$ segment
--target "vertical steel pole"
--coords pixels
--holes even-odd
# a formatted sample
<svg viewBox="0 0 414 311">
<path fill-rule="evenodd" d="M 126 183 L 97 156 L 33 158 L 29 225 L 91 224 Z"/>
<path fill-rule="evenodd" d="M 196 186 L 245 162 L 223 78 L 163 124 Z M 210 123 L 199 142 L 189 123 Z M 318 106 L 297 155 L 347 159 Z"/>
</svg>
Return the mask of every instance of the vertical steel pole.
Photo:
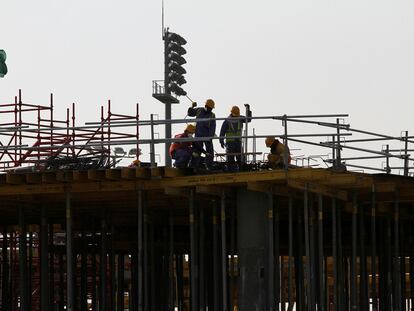
<svg viewBox="0 0 414 311">
<path fill-rule="evenodd" d="M 199 210 L 199 266 L 199 300 L 200 310 L 205 310 L 205 300 L 206 296 L 205 289 L 205 254 L 204 250 L 205 246 L 205 239 L 204 216 L 204 210 L 202 206 L 200 206 L 198 210 Z"/>
<path fill-rule="evenodd" d="M 98 307 L 97 300 L 97 295 L 98 297 L 97 290 L 97 281 L 96 283 L 97 277 L 97 252 L 98 254 L 97 247 L 97 242 L 98 244 L 96 231 L 97 227 L 95 224 L 93 227 L 94 231 L 92 235 L 92 240 L 93 244 L 92 251 L 92 274 L 91 272 L 92 279 L 91 284 L 92 290 L 91 294 L 92 304 L 92 311 L 97 311 L 97 305 Z"/>
<path fill-rule="evenodd" d="M 336 165 L 337 167 L 341 167 L 341 152 L 340 137 L 340 133 L 339 118 L 336 119 L 337 125 L 337 143 L 336 160 Z"/>
<path fill-rule="evenodd" d="M 358 306 L 357 305 L 357 293 L 358 289 L 357 276 L 357 218 L 358 214 L 357 195 L 355 190 L 353 193 L 353 198 L 352 221 L 352 250 L 351 273 L 351 285 L 350 283 L 351 289 L 351 310 L 357 310 Z"/>
<path fill-rule="evenodd" d="M 154 134 L 154 116 L 152 113 L 150 117 L 151 123 L 151 135 L 150 152 L 150 157 L 151 167 L 155 167 L 155 155 Z M 169 158 L 169 154 L 168 157 L 166 158 Z M 167 143 L 166 146 L 168 145 Z"/>
<path fill-rule="evenodd" d="M 143 193 L 142 189 L 139 189 L 137 195 L 137 201 L 138 226 L 137 230 L 138 230 L 137 236 L 138 242 L 138 254 L 137 258 L 138 262 L 138 311 L 143 311 L 144 306 L 143 299 L 144 295 L 143 294 L 143 211 L 144 207 L 143 198 Z"/>
<path fill-rule="evenodd" d="M 99 311 L 106 311 L 107 305 L 107 293 L 106 289 L 107 283 L 106 273 L 107 269 L 107 243 L 106 239 L 107 231 L 106 214 L 106 210 L 103 208 L 101 212 L 101 241 L 100 264 L 100 278 L 99 276 L 100 284 L 100 292 Z"/>
<path fill-rule="evenodd" d="M 40 247 L 41 255 L 40 253 L 41 269 L 41 278 L 40 282 L 41 287 L 40 291 L 41 297 L 41 307 L 42 311 L 48 311 L 50 302 L 49 299 L 49 276 L 48 248 L 48 240 L 49 242 L 48 233 L 47 210 L 45 206 L 41 206 L 41 218 Z"/>
<path fill-rule="evenodd" d="M 368 292 L 368 284 L 367 265 L 367 261 L 365 249 L 365 223 L 364 206 L 362 203 L 359 207 L 359 229 L 360 235 L 359 239 L 360 249 L 360 305 L 362 310 L 366 310 L 369 309 Z"/>
<path fill-rule="evenodd" d="M 308 194 L 309 196 L 308 189 L 308 185 L 306 182 L 305 186 L 304 195 L 304 223 L 305 241 L 306 263 L 306 295 L 307 307 L 308 311 L 312 311 L 314 309 L 311 303 L 312 299 L 311 294 L 312 296 L 311 289 L 311 271 L 310 254 L 309 231 L 309 211 Z"/>
<path fill-rule="evenodd" d="M 169 154 L 169 150 L 170 144 L 169 142 L 165 142 L 165 166 L 170 167 L 172 162 L 171 158 Z M 171 120 L 171 103 L 165 103 L 165 119 L 167 120 Z M 171 131 L 171 123 L 169 122 L 168 121 L 165 125 L 165 138 L 171 138 L 172 134 L 171 136 L 172 129 Z"/>
<path fill-rule="evenodd" d="M 390 174 L 391 173 L 390 164 L 389 148 L 389 146 L 387 143 L 386 148 L 386 174 Z"/>
<path fill-rule="evenodd" d="M 289 153 L 288 150 L 288 135 L 287 120 L 287 116 L 285 115 L 283 116 L 284 132 L 284 146 L 285 144 L 284 153 L 284 168 L 287 172 L 289 163 L 288 158 Z"/>
<path fill-rule="evenodd" d="M 372 280 L 371 282 L 372 286 L 371 291 L 372 307 L 373 311 L 378 311 L 377 288 L 376 284 L 377 280 L 376 273 L 377 275 L 376 262 L 376 207 L 376 199 L 375 184 L 372 187 L 372 191 L 371 214 L 371 270 Z"/>
<path fill-rule="evenodd" d="M 333 276 L 334 280 L 333 287 L 333 302 L 334 310 L 338 310 L 338 293 L 339 289 L 338 278 L 338 269 L 337 238 L 337 214 L 336 199 L 332 199 L 332 240 L 333 262 Z"/>
<path fill-rule="evenodd" d="M 282 273 L 283 265 L 283 257 L 280 261 L 281 256 L 280 255 L 280 245 L 279 230 L 280 226 L 279 211 L 279 204 L 278 200 L 275 205 L 273 198 L 271 203 L 274 211 L 273 214 L 273 245 L 274 243 L 273 268 L 274 278 L 273 282 L 274 294 L 275 292 L 273 306 L 276 311 L 279 311 L 281 303 L 282 308 L 284 308 L 284 303 L 282 295 L 282 281 L 283 277 Z"/>
<path fill-rule="evenodd" d="M 20 283 L 20 301 L 21 311 L 29 311 L 29 305 L 28 284 L 27 261 L 27 252 L 26 227 L 24 214 L 23 207 L 19 205 L 18 211 L 19 209 L 19 224 L 20 228 L 19 243 L 19 260 L 20 280 L 19 285 Z"/>
<path fill-rule="evenodd" d="M 195 220 L 194 210 L 195 200 L 194 189 L 190 189 L 189 206 L 189 213 L 190 235 L 190 282 L 191 290 L 190 294 L 191 300 L 191 311 L 195 311 L 199 310 L 198 301 L 198 267 L 196 261 L 196 250 L 197 252 L 196 243 Z"/>
<path fill-rule="evenodd" d="M 316 281 L 316 276 L 315 269 L 317 265 L 316 257 L 315 244 L 316 241 L 315 236 L 315 216 L 313 199 L 313 195 L 308 194 L 308 198 L 309 218 L 309 234 L 310 256 L 309 260 L 310 264 L 311 279 L 310 283 L 311 287 L 311 296 L 310 300 L 312 308 L 316 308 L 316 301 L 318 297 L 317 288 L 318 284 Z"/>
<path fill-rule="evenodd" d="M 111 225 L 111 237 L 110 244 L 111 242 L 110 250 L 111 248 L 110 259 L 110 263 L 111 291 L 111 300 L 110 307 L 111 311 L 116 309 L 116 279 L 115 258 L 115 231 L 113 223 Z"/>
<path fill-rule="evenodd" d="M 178 311 L 184 311 L 184 304 L 185 300 L 184 299 L 184 278 L 183 271 L 184 271 L 183 267 L 184 255 L 180 254 L 179 256 L 178 254 L 178 260 L 176 261 L 177 277 L 177 284 L 178 296 L 177 294 L 178 302 Z"/>
<path fill-rule="evenodd" d="M 59 294 L 59 311 L 64 311 L 65 309 L 65 299 L 64 290 L 65 286 L 64 277 L 64 269 L 65 269 L 64 265 L 63 252 L 60 252 L 58 256 L 59 260 L 59 285 L 60 285 L 58 290 Z"/>
<path fill-rule="evenodd" d="M 288 228 L 289 234 L 289 242 L 288 240 L 289 245 L 288 254 L 289 252 L 288 265 L 288 300 L 289 302 L 288 307 L 288 311 L 292 311 L 293 309 L 294 302 L 293 301 L 293 201 L 291 196 L 289 196 L 288 209 L 289 225 L 288 223 L 289 229 Z"/>
<path fill-rule="evenodd" d="M 117 311 L 124 311 L 124 278 L 125 260 L 124 262 L 125 257 L 124 253 L 119 253 L 118 256 L 118 286 L 117 291 L 118 289 L 117 298 Z"/>
<path fill-rule="evenodd" d="M 7 227 L 3 227 L 3 233 L 2 256 L 2 306 L 2 310 L 7 311 L 9 311 L 11 307 L 11 303 L 9 295 L 10 282 L 9 277 L 9 270 L 10 264 L 9 266 L 8 247 L 9 247 L 8 238 Z M 11 246 L 10 248 L 10 254 L 11 252 Z"/>
<path fill-rule="evenodd" d="M 71 311 L 75 310 L 75 302 L 74 287 L 75 283 L 74 272 L 74 266 L 73 243 L 72 220 L 71 196 L 69 191 L 65 191 L 66 211 L 66 252 L 67 274 L 67 310 Z"/>
<path fill-rule="evenodd" d="M 303 273 L 304 275 L 303 266 L 303 232 L 302 219 L 301 214 L 299 208 L 297 211 L 297 232 L 295 242 L 295 271 L 296 293 L 296 302 L 299 310 L 305 310 L 304 284 L 304 280 Z"/>
<path fill-rule="evenodd" d="M 274 220 L 273 213 L 274 200 L 273 193 L 269 191 L 268 196 L 268 271 L 267 275 L 268 279 L 267 289 L 268 295 L 267 293 L 268 301 L 268 310 L 273 311 L 275 306 L 274 303 L 275 299 L 274 294 L 274 276 L 275 272 L 274 261 L 274 231 L 273 224 Z M 275 267 L 278 269 L 280 267 Z"/>
<path fill-rule="evenodd" d="M 400 270 L 401 302 L 401 311 L 406 311 L 407 307 L 407 302 L 406 297 L 407 299 L 406 290 L 407 292 L 406 283 L 406 262 L 405 241 L 405 229 L 404 222 L 400 222 L 400 233 L 399 231 L 400 239 Z"/>
<path fill-rule="evenodd" d="M 169 220 L 169 310 L 174 311 L 175 307 L 175 287 L 174 266 L 174 219 L 172 214 L 170 211 Z"/>
<path fill-rule="evenodd" d="M 325 311 L 325 288 L 324 265 L 324 258 L 323 235 L 323 197 L 319 193 L 318 198 L 318 240 L 319 248 L 318 246 L 319 254 L 319 291 L 319 304 L 318 311 Z"/>
<path fill-rule="evenodd" d="M 230 218 L 231 216 L 230 223 L 230 250 L 231 254 L 230 269 L 229 267 L 230 273 L 230 299 L 229 310 L 233 310 L 234 308 L 235 293 L 236 283 L 235 273 L 234 273 L 236 265 L 235 264 L 235 249 L 236 227 L 236 206 L 232 206 L 231 213 Z"/>
<path fill-rule="evenodd" d="M 408 145 L 408 131 L 405 131 L 405 142 L 404 151 L 405 149 L 404 156 L 404 176 L 408 176 L 409 174 L 409 166 Z"/>
<path fill-rule="evenodd" d="M 395 291 L 394 308 L 395 311 L 401 311 L 401 281 L 400 276 L 401 278 L 400 265 L 400 258 L 399 243 L 400 245 L 399 236 L 399 219 L 400 215 L 399 200 L 399 192 L 397 191 L 395 192 L 394 213 L 394 256 L 393 260 L 394 272 L 394 281 L 393 283 Z M 406 131 L 406 138 L 408 134 Z"/>
<path fill-rule="evenodd" d="M 50 290 L 54 288 L 55 286 L 55 266 L 54 268 L 55 262 L 54 243 L 53 239 L 54 235 L 54 231 L 53 222 L 49 224 L 49 254 L 50 252 L 49 261 L 49 270 L 50 268 L 49 275 L 49 288 Z M 55 295 L 54 291 L 50 291 L 49 300 L 49 309 L 52 310 L 54 309 L 55 299 Z"/>
<path fill-rule="evenodd" d="M 28 309 L 31 310 L 32 310 L 32 285 L 33 275 L 31 267 L 33 266 L 33 232 L 31 231 L 29 231 L 29 235 L 28 252 L 28 267 L 30 267 L 28 270 L 28 280 L 27 278 L 28 284 L 28 290 L 27 288 L 28 296 Z"/>
<path fill-rule="evenodd" d="M 213 202 L 213 272 L 214 294 L 214 306 L 213 310 L 219 310 L 220 301 L 219 296 L 219 287 L 220 283 L 219 278 L 219 253 L 218 238 L 219 240 L 218 233 L 218 223 L 217 206 L 216 202 Z"/>
<path fill-rule="evenodd" d="M 87 256 L 88 244 L 87 237 L 84 226 L 82 226 L 82 231 L 81 252 L 81 291 L 80 299 L 81 307 L 81 311 L 87 311 L 88 309 L 88 301 L 87 297 L 88 289 L 88 277 L 87 260 L 88 260 Z"/>
<path fill-rule="evenodd" d="M 222 191 L 221 198 L 221 228 L 222 262 L 222 284 L 223 286 L 222 291 L 223 298 L 222 296 L 223 302 L 223 311 L 228 311 L 228 305 L 227 278 L 227 258 L 226 235 L 226 196 L 224 191 Z"/>
</svg>

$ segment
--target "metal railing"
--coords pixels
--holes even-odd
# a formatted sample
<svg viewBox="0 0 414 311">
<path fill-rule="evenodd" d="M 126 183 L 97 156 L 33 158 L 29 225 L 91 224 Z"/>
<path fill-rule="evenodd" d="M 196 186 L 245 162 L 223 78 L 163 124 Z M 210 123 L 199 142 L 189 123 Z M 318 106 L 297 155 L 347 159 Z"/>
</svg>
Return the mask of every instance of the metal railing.
<svg viewBox="0 0 414 311">
<path fill-rule="evenodd" d="M 157 120 L 152 114 L 148 120 L 139 119 L 138 108 L 135 116 L 115 114 L 110 111 L 110 101 L 108 105 L 108 116 L 104 116 L 102 107 L 100 121 L 88 122 L 80 126 L 74 126 L 74 105 L 71 123 L 68 109 L 66 121 L 54 120 L 53 110 L 46 106 L 23 104 L 20 95 L 14 104 L 0 105 L 0 114 L 2 108 L 7 109 L 2 113 L 12 113 L 17 121 L 0 124 L 0 163 L 4 169 L 15 166 L 39 165 L 58 152 L 66 151 L 66 156 L 80 156 L 80 151 L 85 156 L 91 148 L 102 157 L 111 157 L 111 148 L 118 146 L 134 146 L 138 158 L 140 145 L 148 145 L 150 165 L 155 166 L 157 145 L 166 143 L 204 141 L 226 139 L 225 137 L 164 138 L 156 138 L 157 127 L 169 124 L 184 124 L 210 121 L 214 119 L 183 119 Z M 263 150 L 257 142 L 271 136 L 278 138 L 291 150 L 301 148 L 301 153 L 308 154 L 296 160 L 297 165 L 314 167 L 323 165 L 339 170 L 343 169 L 402 174 L 408 177 L 414 168 L 413 159 L 410 153 L 414 151 L 414 138 L 404 131 L 401 136 L 388 135 L 355 128 L 347 123 L 348 114 L 317 114 L 313 115 L 274 115 L 233 118 L 244 123 L 244 130 L 239 138 L 242 143 L 242 155 L 244 161 L 257 162 L 258 151 Z M 22 122 L 19 107 L 31 109 L 38 113 L 38 123 Z M 282 133 L 259 133 L 264 122 L 276 122 L 281 121 Z M 140 127 L 149 127 L 150 137 L 139 137 Z M 154 81 L 154 92 L 161 91 L 163 86 Z M 287 151 L 287 147 L 284 155 L 285 169 L 289 169 Z M 40 115 L 43 110 L 50 112 L 50 117 L 46 118 Z M 216 117 L 215 121 L 224 121 L 228 117 Z M 31 154 L 30 158 L 25 159 L 23 154 Z M 298 124 L 303 131 L 298 132 Z M 317 146 L 317 150 L 307 151 Z M 35 107 L 43 107 L 36 111 Z M 2 159 L 7 155 L 10 159 Z"/>
</svg>

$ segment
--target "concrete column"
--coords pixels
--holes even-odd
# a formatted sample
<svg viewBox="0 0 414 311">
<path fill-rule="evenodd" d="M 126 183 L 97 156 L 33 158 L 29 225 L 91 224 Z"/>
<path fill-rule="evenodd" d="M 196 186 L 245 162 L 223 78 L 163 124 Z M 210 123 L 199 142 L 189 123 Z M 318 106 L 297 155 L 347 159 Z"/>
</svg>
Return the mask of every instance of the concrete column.
<svg viewBox="0 0 414 311">
<path fill-rule="evenodd" d="M 237 193 L 237 217 L 238 225 L 237 227 L 238 233 L 237 237 L 240 275 L 239 280 L 239 311 L 248 311 L 265 310 L 266 304 L 266 284 L 267 284 L 265 268 L 267 264 L 267 243 L 268 229 L 267 222 L 268 194 L 239 189 Z"/>
</svg>

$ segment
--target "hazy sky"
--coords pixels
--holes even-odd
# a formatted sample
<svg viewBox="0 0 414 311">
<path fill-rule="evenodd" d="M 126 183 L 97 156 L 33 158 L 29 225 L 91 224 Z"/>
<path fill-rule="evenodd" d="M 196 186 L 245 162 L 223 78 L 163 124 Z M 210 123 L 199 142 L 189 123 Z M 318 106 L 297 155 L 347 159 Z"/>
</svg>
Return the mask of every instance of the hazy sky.
<svg viewBox="0 0 414 311">
<path fill-rule="evenodd" d="M 350 124 L 356 127 L 397 135 L 403 130 L 413 131 L 414 73 L 414 1 L 381 1 L 353 0 L 341 1 L 211 0 L 207 1 L 187 0 L 165 0 L 165 20 L 170 29 L 181 34 L 187 39 L 187 90 L 190 97 L 201 103 L 211 96 L 216 102 L 218 116 L 226 116 L 232 105 L 249 103 L 256 115 L 350 113 Z M 164 106 L 151 97 L 151 80 L 163 78 L 163 47 L 161 37 L 161 1 L 58 0 L 16 1 L 3 0 L 1 7 L 0 32 L 0 47 L 8 53 L 9 74 L 0 81 L 0 102 L 11 101 L 19 88 L 23 90 L 24 100 L 37 104 L 48 104 L 49 93 L 54 92 L 59 115 L 64 118 L 64 110 L 72 101 L 76 103 L 79 123 L 98 120 L 100 106 L 111 98 L 114 112 L 133 113 L 137 102 L 141 103 L 141 117 L 147 119 L 150 113 L 157 113 L 163 118 Z M 282 130 L 279 122 L 253 124 L 258 134 L 278 133 Z M 184 97 L 181 104 L 173 107 L 173 116 L 178 119 L 185 116 L 189 101 Z M 163 153 L 159 147 L 156 152 Z"/>
</svg>

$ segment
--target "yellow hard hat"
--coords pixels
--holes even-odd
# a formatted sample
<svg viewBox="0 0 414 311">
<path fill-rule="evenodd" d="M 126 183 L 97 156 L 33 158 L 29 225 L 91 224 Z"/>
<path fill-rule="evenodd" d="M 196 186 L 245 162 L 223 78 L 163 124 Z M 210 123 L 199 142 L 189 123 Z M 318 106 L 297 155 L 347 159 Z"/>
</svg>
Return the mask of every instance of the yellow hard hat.
<svg viewBox="0 0 414 311">
<path fill-rule="evenodd" d="M 274 137 L 268 136 L 270 137 L 267 137 L 265 141 L 266 147 L 271 147 L 275 140 L 275 137 Z"/>
<path fill-rule="evenodd" d="M 192 124 L 188 124 L 185 129 L 185 131 L 187 131 L 189 133 L 193 134 L 195 133 L 196 127 Z"/>
<path fill-rule="evenodd" d="M 205 106 L 210 108 L 213 109 L 215 108 L 215 102 L 211 99 L 207 99 L 205 105 Z"/>
<path fill-rule="evenodd" d="M 237 106 L 233 106 L 231 109 L 231 114 L 235 117 L 239 117 L 240 115 L 240 108 Z"/>
</svg>

